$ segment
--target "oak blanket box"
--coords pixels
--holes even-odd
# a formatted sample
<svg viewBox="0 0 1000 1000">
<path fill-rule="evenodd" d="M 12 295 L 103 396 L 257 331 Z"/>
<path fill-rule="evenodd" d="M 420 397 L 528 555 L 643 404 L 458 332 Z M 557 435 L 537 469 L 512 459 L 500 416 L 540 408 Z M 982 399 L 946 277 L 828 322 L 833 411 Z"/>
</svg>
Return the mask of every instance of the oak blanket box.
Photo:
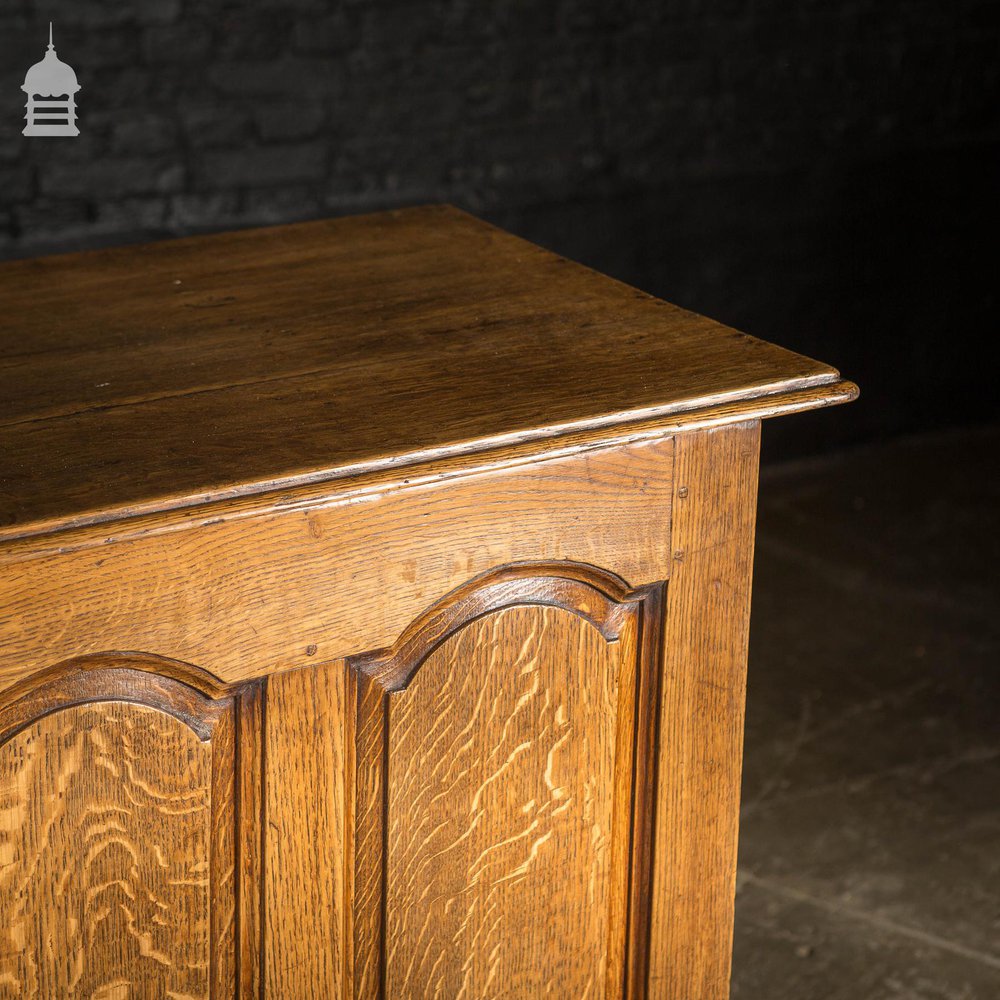
<svg viewBox="0 0 1000 1000">
<path fill-rule="evenodd" d="M 436 206 L 8 263 L 0 267 L 0 997 L 21 998 L 643 998 L 722 1000 L 728 992 L 759 430 L 762 418 L 849 401 L 857 390 L 830 367 L 747 336 L 589 271 L 451 208 Z"/>
</svg>

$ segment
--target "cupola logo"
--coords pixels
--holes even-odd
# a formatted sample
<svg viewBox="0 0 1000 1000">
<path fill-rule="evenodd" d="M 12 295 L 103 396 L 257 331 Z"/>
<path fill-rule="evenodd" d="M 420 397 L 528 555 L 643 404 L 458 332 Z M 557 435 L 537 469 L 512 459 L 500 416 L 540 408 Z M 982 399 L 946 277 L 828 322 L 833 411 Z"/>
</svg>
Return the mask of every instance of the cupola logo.
<svg viewBox="0 0 1000 1000">
<path fill-rule="evenodd" d="M 78 136 L 80 132 L 76 124 L 75 94 L 81 89 L 73 69 L 57 57 L 52 38 L 52 25 L 50 21 L 49 28 L 49 44 L 43 59 L 29 68 L 21 89 L 27 94 L 26 117 L 27 124 L 23 131 L 25 136 Z"/>
</svg>

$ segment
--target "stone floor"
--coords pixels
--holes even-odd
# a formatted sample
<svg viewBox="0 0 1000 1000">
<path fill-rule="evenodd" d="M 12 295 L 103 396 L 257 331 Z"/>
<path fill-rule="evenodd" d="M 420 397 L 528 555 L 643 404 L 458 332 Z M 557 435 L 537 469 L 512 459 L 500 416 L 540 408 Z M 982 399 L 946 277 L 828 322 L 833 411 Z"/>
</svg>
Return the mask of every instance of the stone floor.
<svg viewBox="0 0 1000 1000">
<path fill-rule="evenodd" d="M 762 476 L 753 610 L 732 995 L 737 1000 L 995 1000 L 1000 997 L 1000 610 L 997 567 L 1000 563 L 1000 427 L 908 440 L 805 463 L 766 467 Z"/>
</svg>

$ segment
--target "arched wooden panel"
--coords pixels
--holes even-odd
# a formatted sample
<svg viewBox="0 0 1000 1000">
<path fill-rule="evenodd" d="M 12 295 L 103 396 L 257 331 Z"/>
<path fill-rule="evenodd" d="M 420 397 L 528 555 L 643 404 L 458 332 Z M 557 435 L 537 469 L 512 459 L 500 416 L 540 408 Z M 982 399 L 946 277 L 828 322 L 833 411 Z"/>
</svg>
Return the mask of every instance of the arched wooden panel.
<svg viewBox="0 0 1000 1000">
<path fill-rule="evenodd" d="M 254 842 L 237 827 L 241 804 L 258 779 L 240 774 L 238 742 L 259 730 L 256 690 L 229 690 L 195 667 L 143 654 L 98 654 L 65 661 L 0 695 L 0 997 L 53 998 L 183 997 L 210 1000 L 234 997 L 241 977 L 238 937 L 242 922 L 240 888 L 243 841 Z"/>
<path fill-rule="evenodd" d="M 649 871 L 658 640 L 663 596 L 662 584 L 633 591 L 617 578 L 592 567 L 557 563 L 509 567 L 473 581 L 432 608 L 406 631 L 393 648 L 356 658 L 357 696 L 353 942 L 353 993 L 356 998 L 438 996 L 483 1000 L 504 996 L 638 997 L 644 992 L 648 919 L 638 891 Z"/>
</svg>

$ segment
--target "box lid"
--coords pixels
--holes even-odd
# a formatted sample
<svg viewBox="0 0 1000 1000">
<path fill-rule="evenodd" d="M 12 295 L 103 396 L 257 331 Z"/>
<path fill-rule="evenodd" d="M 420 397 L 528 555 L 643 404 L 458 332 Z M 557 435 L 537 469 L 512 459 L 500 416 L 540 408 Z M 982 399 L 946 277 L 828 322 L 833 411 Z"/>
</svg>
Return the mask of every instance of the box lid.
<svg viewBox="0 0 1000 1000">
<path fill-rule="evenodd" d="M 13 262 L 0 267 L 0 540 L 424 463 L 475 455 L 525 442 L 572 439 L 576 446 L 636 434 L 664 433 L 693 421 L 734 421 L 845 401 L 857 392 L 829 366 L 750 337 L 574 264 L 448 206 L 427 207 Z"/>
</svg>

